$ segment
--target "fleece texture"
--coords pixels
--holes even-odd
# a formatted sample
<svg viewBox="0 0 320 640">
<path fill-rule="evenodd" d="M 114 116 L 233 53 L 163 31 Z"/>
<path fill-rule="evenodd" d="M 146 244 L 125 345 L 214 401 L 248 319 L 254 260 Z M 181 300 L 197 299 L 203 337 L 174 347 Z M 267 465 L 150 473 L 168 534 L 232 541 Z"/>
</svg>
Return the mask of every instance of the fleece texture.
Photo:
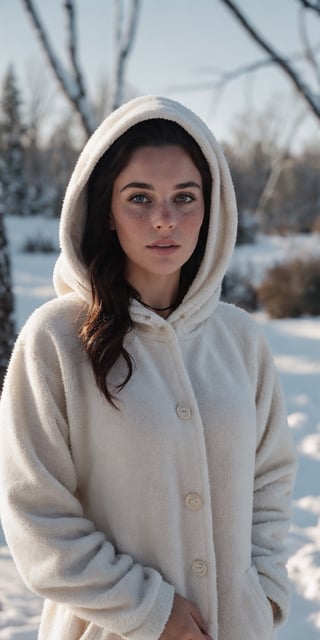
<svg viewBox="0 0 320 640">
<path fill-rule="evenodd" d="M 231 257 L 236 237 L 237 214 L 233 185 L 222 150 L 205 124 L 187 108 L 166 98 L 147 96 L 131 101 L 109 116 L 91 137 L 79 159 L 67 189 L 61 220 L 61 253 L 53 275 L 58 298 L 36 310 L 19 334 L 7 373 L 1 404 L 0 454 L 2 525 L 16 565 L 28 587 L 45 597 L 39 640 L 158 640 L 171 612 L 175 590 L 198 605 L 214 640 L 273 640 L 275 627 L 287 617 L 289 598 L 285 539 L 290 517 L 290 504 L 296 464 L 296 457 L 286 420 L 283 401 L 270 351 L 253 319 L 243 311 L 220 301 L 221 283 Z M 213 179 L 209 232 L 205 254 L 197 275 L 180 306 L 165 320 L 134 300 L 130 309 L 134 325 L 124 342 L 135 363 L 133 375 L 121 392 L 115 389 L 127 371 L 121 359 L 113 366 L 109 381 L 116 391 L 119 411 L 112 407 L 96 387 L 93 373 L 77 334 L 90 300 L 90 286 L 80 247 L 86 212 L 87 181 L 98 159 L 116 138 L 135 123 L 148 118 L 165 118 L 179 123 L 196 139 L 209 163 Z M 277 603 L 280 613 L 274 622 L 268 597 Z"/>
</svg>

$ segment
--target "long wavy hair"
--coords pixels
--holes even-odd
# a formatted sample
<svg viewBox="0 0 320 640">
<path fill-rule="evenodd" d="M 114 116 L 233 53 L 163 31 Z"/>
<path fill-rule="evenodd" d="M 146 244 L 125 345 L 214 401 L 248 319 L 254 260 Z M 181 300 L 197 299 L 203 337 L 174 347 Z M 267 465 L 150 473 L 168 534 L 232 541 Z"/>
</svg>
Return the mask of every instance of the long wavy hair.
<svg viewBox="0 0 320 640">
<path fill-rule="evenodd" d="M 185 150 L 201 174 L 205 208 L 205 213 L 196 248 L 187 262 L 182 266 L 178 293 L 175 308 L 181 303 L 200 266 L 204 253 L 208 230 L 211 188 L 212 178 L 208 164 L 198 144 L 181 126 L 172 121 L 161 119 L 150 119 L 142 122 L 130 128 L 116 140 L 98 161 L 88 182 L 87 199 L 87 213 L 81 245 L 82 254 L 91 280 L 92 298 L 85 321 L 81 327 L 79 334 L 92 366 L 97 385 L 108 401 L 116 408 L 115 398 L 108 385 L 108 375 L 112 367 L 120 357 L 124 358 L 128 371 L 124 379 L 117 387 L 118 392 L 126 385 L 133 373 L 133 359 L 124 346 L 124 339 L 133 326 L 129 311 L 129 305 L 132 298 L 140 299 L 139 294 L 125 278 L 125 263 L 126 257 L 118 241 L 116 232 L 110 229 L 110 214 L 112 191 L 115 179 L 128 163 L 133 153 L 138 147 L 153 146 L 179 145 Z"/>
</svg>

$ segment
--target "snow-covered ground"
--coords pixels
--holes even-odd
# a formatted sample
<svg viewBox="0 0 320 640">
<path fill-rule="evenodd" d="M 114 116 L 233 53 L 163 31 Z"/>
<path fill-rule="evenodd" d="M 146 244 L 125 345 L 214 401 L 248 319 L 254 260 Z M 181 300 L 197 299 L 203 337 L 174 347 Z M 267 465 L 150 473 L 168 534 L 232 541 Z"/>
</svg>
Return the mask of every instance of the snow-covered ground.
<svg viewBox="0 0 320 640">
<path fill-rule="evenodd" d="M 291 261 L 295 259 L 305 260 L 313 256 L 320 257 L 320 233 L 312 234 L 299 234 L 287 236 L 274 236 L 258 235 L 256 243 L 249 245 L 242 245 L 236 248 L 233 257 L 231 265 L 231 269 L 236 272 L 248 276 L 248 280 L 255 285 L 259 285 L 261 282 L 267 269 L 272 265 L 277 263 Z"/>
<path fill-rule="evenodd" d="M 272 348 L 286 398 L 289 421 L 300 456 L 299 468 L 294 496 L 293 522 L 288 539 L 291 554 L 289 565 L 293 594 L 289 621 L 278 633 L 278 640 L 319 640 L 320 634 L 320 318 L 310 318 L 271 321 L 261 312 L 254 315 L 260 324 Z M 54 295 L 51 283 L 52 269 L 57 255 L 24 254 L 19 251 L 26 237 L 41 235 L 58 245 L 57 221 L 36 219 L 29 220 L 18 218 L 6 220 L 12 251 L 12 263 L 16 302 L 17 327 L 20 328 L 32 310 Z M 21 582 L 0 532 L 0 640 L 36 640 L 41 606 L 40 599 L 28 591 Z M 294 257 L 320 253 L 320 235 L 285 238 L 260 236 L 257 244 L 236 250 L 233 262 L 235 268 L 253 274 L 256 282 L 260 281 L 264 270 L 275 261 Z"/>
</svg>

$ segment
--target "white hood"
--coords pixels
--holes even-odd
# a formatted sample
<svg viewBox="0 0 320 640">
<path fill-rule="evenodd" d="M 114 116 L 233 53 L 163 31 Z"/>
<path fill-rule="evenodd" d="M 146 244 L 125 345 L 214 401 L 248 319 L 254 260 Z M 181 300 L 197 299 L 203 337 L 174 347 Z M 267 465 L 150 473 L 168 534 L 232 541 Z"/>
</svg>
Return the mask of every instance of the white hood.
<svg viewBox="0 0 320 640">
<path fill-rule="evenodd" d="M 178 318 L 184 317 L 196 323 L 200 311 L 202 320 L 212 312 L 219 299 L 222 280 L 228 266 L 234 248 L 237 224 L 237 209 L 231 176 L 221 148 L 204 122 L 190 110 L 179 103 L 164 97 L 144 96 L 133 100 L 125 104 L 106 118 L 85 145 L 72 174 L 66 193 L 61 216 L 60 231 L 61 252 L 54 270 L 54 284 L 58 297 L 72 291 L 86 301 L 90 301 L 91 289 L 86 266 L 82 258 L 80 249 L 86 214 L 86 194 L 88 180 L 98 160 L 117 138 L 134 125 L 145 119 L 161 118 L 174 121 L 183 127 L 197 142 L 208 162 L 213 180 L 208 236 L 205 253 L 199 272 L 181 304 L 169 317 L 169 321 L 173 322 Z M 138 319 L 141 311 L 140 304 L 134 300 L 132 309 Z"/>
</svg>

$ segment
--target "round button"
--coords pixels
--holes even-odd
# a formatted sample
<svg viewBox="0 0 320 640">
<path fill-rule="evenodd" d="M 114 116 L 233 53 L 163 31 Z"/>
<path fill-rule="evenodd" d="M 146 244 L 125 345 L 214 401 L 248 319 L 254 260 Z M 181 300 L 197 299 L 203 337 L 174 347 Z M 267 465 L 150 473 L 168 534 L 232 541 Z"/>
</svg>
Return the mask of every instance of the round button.
<svg viewBox="0 0 320 640">
<path fill-rule="evenodd" d="M 160 328 L 160 332 L 163 334 L 167 333 L 167 327 L 165 325 L 161 325 Z"/>
<path fill-rule="evenodd" d="M 191 418 L 191 413 L 192 413 L 190 408 L 186 406 L 179 404 L 178 406 L 177 404 L 176 412 L 179 418 L 180 418 L 183 420 L 187 420 Z"/>
<path fill-rule="evenodd" d="M 195 575 L 201 577 L 207 574 L 207 566 L 205 562 L 201 560 L 195 560 L 192 564 L 192 570 L 194 574 Z"/>
<path fill-rule="evenodd" d="M 201 497 L 198 493 L 194 492 L 191 492 L 185 496 L 185 503 L 188 508 L 192 510 L 196 510 L 200 508 L 202 505 L 202 501 Z"/>
<path fill-rule="evenodd" d="M 150 315 L 146 315 L 145 318 L 146 321 L 150 321 L 151 320 L 151 316 Z"/>
</svg>

